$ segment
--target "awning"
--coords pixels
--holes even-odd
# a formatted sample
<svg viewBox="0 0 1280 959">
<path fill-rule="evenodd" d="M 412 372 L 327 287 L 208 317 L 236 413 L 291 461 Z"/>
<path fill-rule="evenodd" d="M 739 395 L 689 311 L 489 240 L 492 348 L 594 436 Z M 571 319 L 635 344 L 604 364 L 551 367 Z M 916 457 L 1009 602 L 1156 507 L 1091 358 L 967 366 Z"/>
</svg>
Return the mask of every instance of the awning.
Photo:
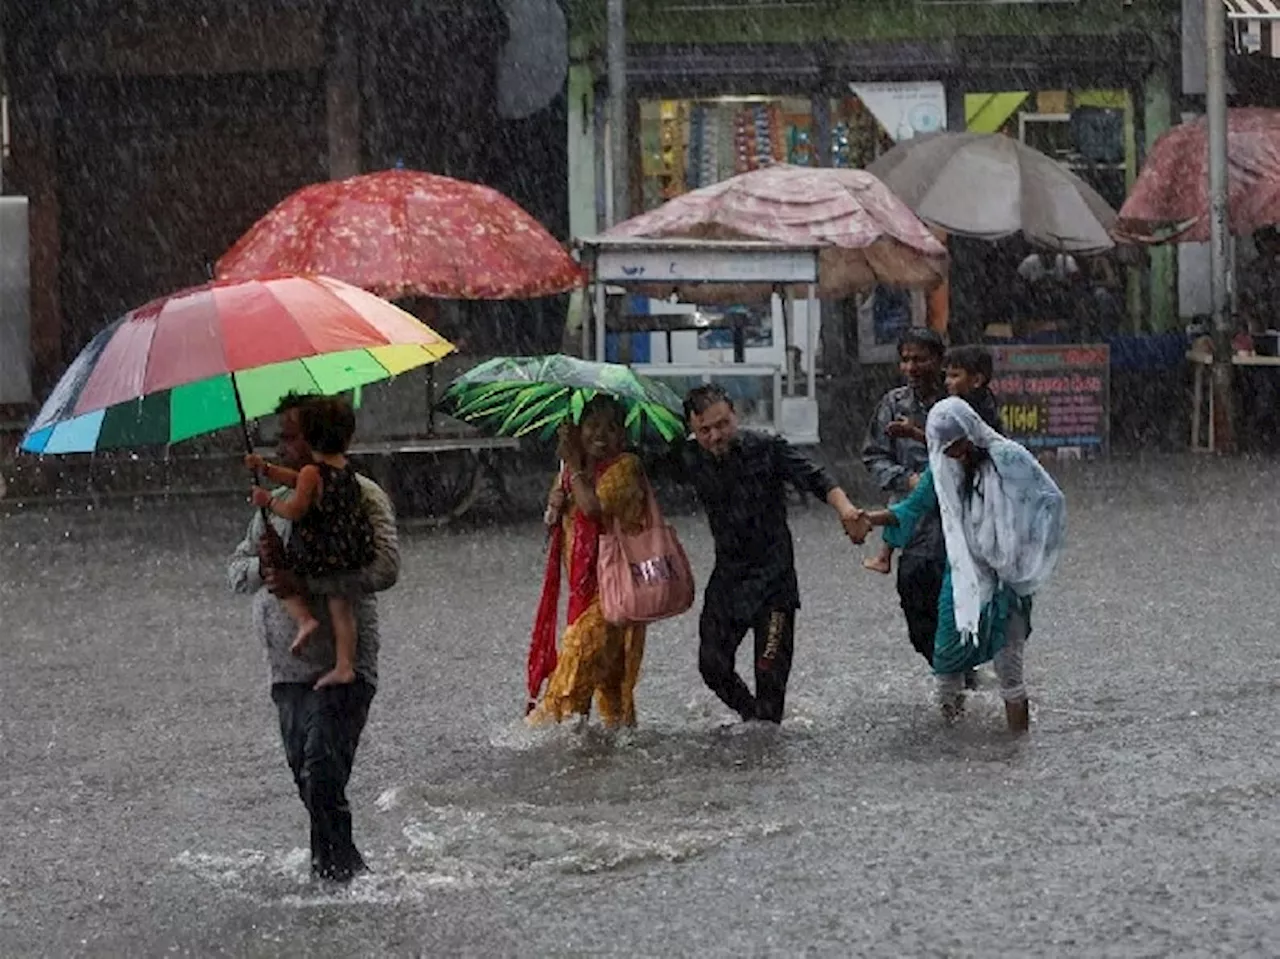
<svg viewBox="0 0 1280 959">
<path fill-rule="evenodd" d="M 1280 0 L 1224 0 L 1229 20 L 1280 20 Z"/>
</svg>

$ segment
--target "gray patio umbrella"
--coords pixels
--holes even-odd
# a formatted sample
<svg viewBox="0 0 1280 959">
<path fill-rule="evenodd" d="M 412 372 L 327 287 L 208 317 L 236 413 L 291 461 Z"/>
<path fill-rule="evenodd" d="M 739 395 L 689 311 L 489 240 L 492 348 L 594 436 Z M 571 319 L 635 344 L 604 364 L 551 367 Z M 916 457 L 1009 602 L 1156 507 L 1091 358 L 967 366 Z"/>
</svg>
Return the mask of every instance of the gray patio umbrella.
<svg viewBox="0 0 1280 959">
<path fill-rule="evenodd" d="M 1002 134 L 936 133 L 901 142 L 870 166 L 867 171 L 879 178 L 922 219 L 951 233 L 992 240 L 1021 232 L 1030 242 L 1053 251 L 1076 253 L 1102 252 L 1115 246 L 1109 232 L 1117 214 L 1095 190 L 1061 164 L 1039 151 Z"/>
</svg>

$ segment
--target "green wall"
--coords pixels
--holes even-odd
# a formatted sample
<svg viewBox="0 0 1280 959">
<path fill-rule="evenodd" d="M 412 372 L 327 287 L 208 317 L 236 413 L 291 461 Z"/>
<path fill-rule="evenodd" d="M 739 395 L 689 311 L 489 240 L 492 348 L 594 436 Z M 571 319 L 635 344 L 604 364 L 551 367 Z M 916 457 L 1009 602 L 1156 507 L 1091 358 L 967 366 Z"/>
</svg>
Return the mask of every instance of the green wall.
<svg viewBox="0 0 1280 959">
<path fill-rule="evenodd" d="M 1142 0 L 1128 6 L 1120 0 L 1081 0 L 1076 4 L 921 5 L 912 0 L 834 0 L 819 6 L 754 9 L 744 1 L 742 12 L 681 10 L 675 8 L 698 6 L 688 0 L 627 0 L 629 42 L 637 44 L 680 43 L 800 43 L 813 41 L 943 39 L 954 36 L 1087 35 L 1123 33 L 1160 33 L 1177 29 L 1181 0 Z M 572 34 L 586 48 L 603 48 L 606 22 L 606 0 L 568 0 Z"/>
</svg>

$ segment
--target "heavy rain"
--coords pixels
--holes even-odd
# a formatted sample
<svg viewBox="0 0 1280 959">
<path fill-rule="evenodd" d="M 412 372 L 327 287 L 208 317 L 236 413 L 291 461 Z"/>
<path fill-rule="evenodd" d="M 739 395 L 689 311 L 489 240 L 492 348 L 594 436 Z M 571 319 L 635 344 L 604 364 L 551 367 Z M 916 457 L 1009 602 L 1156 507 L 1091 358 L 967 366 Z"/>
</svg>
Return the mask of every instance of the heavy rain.
<svg viewBox="0 0 1280 959">
<path fill-rule="evenodd" d="M 1280 954 L 1280 809 L 1277 495 L 1280 208 L 1280 9 L 1270 0 L 165 0 L 4 0 L 0 14 L 0 956 L 1266 956 Z"/>
</svg>

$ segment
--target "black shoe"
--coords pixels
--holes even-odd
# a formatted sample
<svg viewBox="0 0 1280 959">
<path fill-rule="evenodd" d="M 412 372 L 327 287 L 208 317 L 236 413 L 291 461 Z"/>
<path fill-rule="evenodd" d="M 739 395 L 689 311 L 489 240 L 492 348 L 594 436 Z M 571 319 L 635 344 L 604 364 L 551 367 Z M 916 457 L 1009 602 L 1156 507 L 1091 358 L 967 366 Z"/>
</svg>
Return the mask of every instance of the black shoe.
<svg viewBox="0 0 1280 959">
<path fill-rule="evenodd" d="M 968 670 L 964 675 L 964 682 L 966 690 L 977 690 L 979 687 L 978 675 L 976 670 Z"/>
</svg>

